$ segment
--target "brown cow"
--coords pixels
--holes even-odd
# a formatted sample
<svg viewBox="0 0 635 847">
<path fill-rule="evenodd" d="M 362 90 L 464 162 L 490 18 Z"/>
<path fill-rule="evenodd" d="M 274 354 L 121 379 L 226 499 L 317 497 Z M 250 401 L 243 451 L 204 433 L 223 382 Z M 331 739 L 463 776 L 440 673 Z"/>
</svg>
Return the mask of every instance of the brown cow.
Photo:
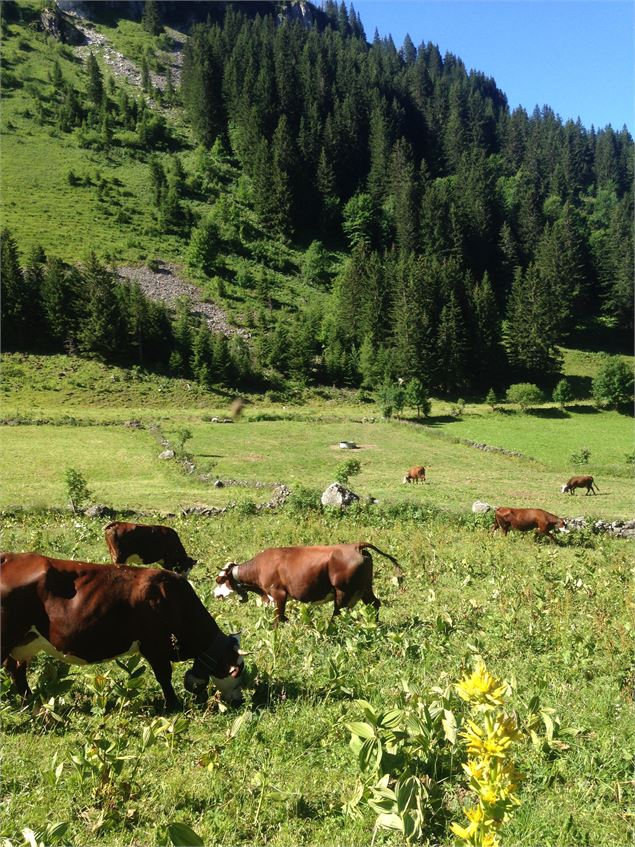
<svg viewBox="0 0 635 847">
<path fill-rule="evenodd" d="M 380 600 L 373 594 L 373 561 L 369 550 L 373 550 L 389 559 L 393 564 L 401 581 L 404 573 L 394 558 L 371 544 L 361 543 L 320 546 L 268 548 L 243 564 L 230 563 L 222 569 L 216 579 L 217 585 L 215 592 L 216 598 L 224 598 L 234 592 L 245 602 L 249 591 L 257 593 L 268 603 L 275 603 L 277 608 L 277 623 L 285 621 L 285 607 L 288 597 L 303 602 L 317 602 L 334 601 L 334 616 L 344 607 L 351 607 L 360 599 L 365 603 L 380 608 Z"/>
<path fill-rule="evenodd" d="M 408 470 L 406 474 L 403 479 L 403 483 L 411 483 L 409 482 L 417 483 L 421 481 L 425 483 L 426 479 L 426 474 L 425 467 L 421 466 L 414 466 Z"/>
<path fill-rule="evenodd" d="M 36 653 L 43 651 L 69 664 L 90 664 L 140 652 L 150 665 L 163 691 L 167 708 L 174 709 L 180 705 L 171 682 L 173 661 L 195 660 L 185 676 L 185 688 L 199 694 L 211 678 L 226 699 L 239 702 L 243 665 L 237 637 L 223 634 L 186 579 L 170 571 L 52 559 L 36 553 L 0 553 L 1 658 L 20 693 L 30 694 L 26 676 L 26 665 Z"/>
<path fill-rule="evenodd" d="M 495 520 L 494 531 L 501 529 L 506 536 L 510 528 L 523 532 L 535 529 L 537 535 L 545 535 L 553 541 L 555 540 L 550 533 L 556 528 L 561 529 L 565 527 L 565 521 L 559 517 L 541 509 L 533 509 L 500 507 L 495 510 Z"/>
<path fill-rule="evenodd" d="M 196 564 L 196 560 L 188 556 L 175 530 L 170 527 L 159 525 L 145 525 L 122 522 L 112 522 L 104 528 L 105 538 L 113 564 L 147 564 L 158 563 L 170 570 L 187 575 Z"/>
<path fill-rule="evenodd" d="M 566 484 L 562 486 L 561 493 L 569 492 L 573 496 L 575 488 L 587 488 L 586 497 L 591 491 L 594 495 L 597 492 L 593 489 L 600 489 L 594 484 L 594 480 L 592 476 L 575 476 L 570 478 Z"/>
</svg>

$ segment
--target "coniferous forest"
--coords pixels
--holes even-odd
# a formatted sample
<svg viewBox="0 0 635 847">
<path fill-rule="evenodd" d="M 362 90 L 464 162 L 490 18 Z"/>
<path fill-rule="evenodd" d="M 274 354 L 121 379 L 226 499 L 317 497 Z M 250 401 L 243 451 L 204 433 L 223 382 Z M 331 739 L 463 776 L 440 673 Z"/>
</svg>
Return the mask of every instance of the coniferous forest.
<svg viewBox="0 0 635 847">
<path fill-rule="evenodd" d="M 291 314 L 263 308 L 254 341 L 219 339 L 189 317 L 185 308 L 173 315 L 135 290 L 118 284 L 94 256 L 80 270 L 36 252 L 23 263 L 8 231 L 2 243 L 4 345 L 10 348 L 25 344 L 25 325 L 38 326 L 37 343 L 131 361 L 211 383 L 267 385 L 267 372 L 311 382 L 375 388 L 387 381 L 418 379 L 434 393 L 480 392 L 495 384 L 559 373 L 558 347 L 595 330 L 599 322 L 625 338 L 633 328 L 633 141 L 627 129 L 595 128 L 562 119 L 548 107 L 510 110 L 505 95 L 484 72 L 467 71 L 461 59 L 427 42 L 416 46 L 408 36 L 399 48 L 390 37 L 368 36 L 355 9 L 329 0 L 309 18 L 280 12 L 279 4 L 206 3 L 207 21 L 193 25 L 185 50 L 180 98 L 196 142 L 229 158 L 248 180 L 250 202 L 269 238 L 305 249 L 312 284 L 329 295 L 326 309 L 298 307 Z M 62 130 L 88 123 L 103 140 L 117 123 L 135 130 L 150 149 L 170 136 L 164 122 L 142 103 L 105 89 L 98 68 L 88 62 L 85 94 L 63 86 L 58 109 Z M 199 267 L 205 269 L 205 253 L 219 234 L 211 223 L 181 214 L 178 185 L 184 175 L 166 175 L 159 161 L 150 162 L 151 176 L 164 227 L 180 226 Z M 158 27 L 186 4 L 148 3 Z M 334 273 L 324 268 L 325 248 L 342 251 L 346 256 Z"/>
</svg>

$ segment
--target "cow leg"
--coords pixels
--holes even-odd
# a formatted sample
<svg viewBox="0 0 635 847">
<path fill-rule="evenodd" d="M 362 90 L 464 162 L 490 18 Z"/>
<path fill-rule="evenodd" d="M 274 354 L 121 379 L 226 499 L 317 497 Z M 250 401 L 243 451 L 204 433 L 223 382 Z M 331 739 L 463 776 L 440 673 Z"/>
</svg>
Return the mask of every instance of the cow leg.
<svg viewBox="0 0 635 847">
<path fill-rule="evenodd" d="M 287 622 L 288 620 L 285 613 L 286 603 L 288 598 L 285 591 L 278 590 L 270 595 L 272 598 L 276 606 L 276 616 L 274 626 L 276 627 L 281 623 Z"/>
<path fill-rule="evenodd" d="M 172 684 L 172 666 L 167 651 L 159 653 L 156 649 L 144 649 L 142 645 L 140 649 L 141 654 L 149 664 L 153 671 L 163 691 L 167 711 L 174 711 L 181 708 L 181 702 L 177 696 Z"/>
<path fill-rule="evenodd" d="M 28 684 L 26 672 L 28 663 L 24 661 L 17 661 L 12 656 L 8 656 L 4 663 L 4 667 L 11 679 L 16 689 L 21 696 L 25 698 L 31 695 L 32 693 Z"/>
</svg>

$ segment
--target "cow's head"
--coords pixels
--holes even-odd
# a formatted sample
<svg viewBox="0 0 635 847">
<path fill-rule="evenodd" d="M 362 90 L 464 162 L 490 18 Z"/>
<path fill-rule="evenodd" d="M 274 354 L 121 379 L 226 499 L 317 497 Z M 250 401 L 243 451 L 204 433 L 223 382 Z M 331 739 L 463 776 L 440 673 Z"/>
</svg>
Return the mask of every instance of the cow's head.
<svg viewBox="0 0 635 847">
<path fill-rule="evenodd" d="M 569 490 L 567 484 L 564 484 L 561 489 L 561 493 L 565 493 Z"/>
<path fill-rule="evenodd" d="M 409 482 L 409 479 L 407 475 L 405 475 L 402 481 L 403 484 L 405 484 Z"/>
<path fill-rule="evenodd" d="M 246 602 L 248 598 L 245 590 L 241 588 L 235 577 L 233 572 L 235 567 L 237 567 L 237 563 L 231 561 L 220 571 L 216 578 L 217 587 L 214 591 L 214 597 L 217 599 L 224 599 L 234 593 L 238 595 L 241 602 Z"/>
<path fill-rule="evenodd" d="M 184 679 L 184 684 L 187 690 L 196 694 L 201 694 L 205 689 L 210 679 L 221 693 L 222 699 L 228 702 L 238 704 L 242 702 L 242 695 L 241 691 L 243 682 L 244 661 L 243 656 L 247 654 L 240 649 L 240 643 L 238 633 L 227 636 L 220 634 L 207 649 L 203 651 L 196 657 L 192 666 L 186 673 Z"/>
<path fill-rule="evenodd" d="M 172 570 L 177 573 L 186 577 L 188 577 L 191 572 L 193 568 L 197 563 L 197 560 L 190 557 L 186 557 L 182 561 L 172 567 Z"/>
</svg>

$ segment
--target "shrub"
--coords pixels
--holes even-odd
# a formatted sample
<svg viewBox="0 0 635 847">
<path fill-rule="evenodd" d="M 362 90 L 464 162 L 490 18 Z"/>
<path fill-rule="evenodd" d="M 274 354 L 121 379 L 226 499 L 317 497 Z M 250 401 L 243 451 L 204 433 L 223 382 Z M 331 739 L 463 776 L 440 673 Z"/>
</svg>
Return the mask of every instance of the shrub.
<svg viewBox="0 0 635 847">
<path fill-rule="evenodd" d="M 512 384 L 507 390 L 506 395 L 507 402 L 518 404 L 524 413 L 527 408 L 540 402 L 544 399 L 542 391 L 534 384 L 528 383 Z"/>
<path fill-rule="evenodd" d="M 490 388 L 485 398 L 485 403 L 490 406 L 492 412 L 496 411 L 498 400 L 493 388 Z"/>
<path fill-rule="evenodd" d="M 357 475 L 361 472 L 361 464 L 359 460 L 355 459 L 350 459 L 343 462 L 336 468 L 335 475 L 335 480 L 342 485 L 346 485 L 348 482 L 350 477 Z"/>
<path fill-rule="evenodd" d="M 85 479 L 81 472 L 74 468 L 68 468 L 65 473 L 65 479 L 67 495 L 69 499 L 70 506 L 75 513 L 91 498 L 92 494 L 88 487 Z"/>
<path fill-rule="evenodd" d="M 633 402 L 633 372 L 625 362 L 617 356 L 613 356 L 606 359 L 598 374 L 593 380 L 592 387 L 593 397 L 598 405 L 612 408 L 616 408 Z"/>
<path fill-rule="evenodd" d="M 450 407 L 450 416 L 457 418 L 461 418 L 464 412 L 465 408 L 465 401 L 461 398 L 459 398 L 456 403 Z"/>
<path fill-rule="evenodd" d="M 570 462 L 575 465 L 586 465 L 589 463 L 591 452 L 588 448 L 582 448 L 579 452 L 571 454 L 570 458 Z"/>
<path fill-rule="evenodd" d="M 564 409 L 566 403 L 571 401 L 573 398 L 573 393 L 570 384 L 566 379 L 561 379 L 554 389 L 552 396 L 553 401 L 559 404 L 561 409 Z"/>
</svg>

